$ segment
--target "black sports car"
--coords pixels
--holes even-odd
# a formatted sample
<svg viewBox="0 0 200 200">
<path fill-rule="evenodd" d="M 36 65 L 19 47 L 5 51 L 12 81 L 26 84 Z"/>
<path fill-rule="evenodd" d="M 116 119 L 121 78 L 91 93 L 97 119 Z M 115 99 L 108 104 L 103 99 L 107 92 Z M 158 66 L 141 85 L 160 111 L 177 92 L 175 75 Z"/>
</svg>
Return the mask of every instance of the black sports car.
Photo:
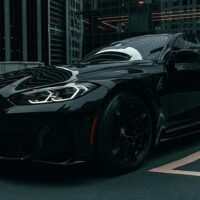
<svg viewBox="0 0 200 200">
<path fill-rule="evenodd" d="M 118 172 L 130 170 L 139 165 L 146 157 L 152 145 L 157 144 L 161 141 L 188 134 L 199 132 L 200 124 L 200 46 L 198 37 L 194 35 L 178 34 L 167 34 L 140 36 L 116 42 L 96 50 L 87 56 L 78 64 L 69 66 L 51 67 L 43 67 L 11 72 L 0 76 L 0 159 L 13 160 L 30 160 L 69 164 L 79 161 L 84 161 L 92 157 L 96 157 L 106 169 Z"/>
</svg>

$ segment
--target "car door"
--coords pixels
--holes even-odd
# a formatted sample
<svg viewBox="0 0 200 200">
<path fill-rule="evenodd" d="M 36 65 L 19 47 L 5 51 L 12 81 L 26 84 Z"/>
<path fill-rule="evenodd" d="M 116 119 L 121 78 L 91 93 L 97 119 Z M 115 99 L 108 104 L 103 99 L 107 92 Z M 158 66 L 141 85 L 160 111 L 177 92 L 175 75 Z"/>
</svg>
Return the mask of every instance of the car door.
<svg viewBox="0 0 200 200">
<path fill-rule="evenodd" d="M 175 61 L 167 67 L 167 76 L 163 80 L 162 87 L 158 88 L 158 91 L 160 95 L 161 105 L 164 119 L 165 117 L 166 127 L 166 133 L 173 136 L 173 134 L 184 134 L 189 132 L 193 132 L 200 128 L 200 61 L 198 58 L 193 60 L 189 59 L 191 61 L 177 62 Z M 173 51 L 184 49 L 199 51 L 199 42 L 197 37 L 193 35 L 182 35 L 175 40 L 172 47 Z"/>
</svg>

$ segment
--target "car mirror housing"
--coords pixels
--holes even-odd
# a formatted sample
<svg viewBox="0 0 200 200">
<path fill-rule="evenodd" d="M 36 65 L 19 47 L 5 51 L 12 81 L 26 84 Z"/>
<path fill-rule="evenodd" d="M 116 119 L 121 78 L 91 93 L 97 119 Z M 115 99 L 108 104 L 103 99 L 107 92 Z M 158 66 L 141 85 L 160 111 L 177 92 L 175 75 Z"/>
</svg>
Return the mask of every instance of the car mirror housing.
<svg viewBox="0 0 200 200">
<path fill-rule="evenodd" d="M 173 51 L 172 50 L 171 58 L 170 60 L 175 63 L 186 63 L 195 62 L 199 61 L 200 57 L 200 49 L 181 49 L 183 50 Z"/>
</svg>

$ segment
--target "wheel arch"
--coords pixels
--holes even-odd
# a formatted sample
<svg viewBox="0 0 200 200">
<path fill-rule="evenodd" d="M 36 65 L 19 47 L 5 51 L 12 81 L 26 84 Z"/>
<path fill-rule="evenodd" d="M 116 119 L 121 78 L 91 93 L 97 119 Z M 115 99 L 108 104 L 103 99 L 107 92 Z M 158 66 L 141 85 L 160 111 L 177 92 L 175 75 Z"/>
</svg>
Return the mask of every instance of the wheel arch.
<svg viewBox="0 0 200 200">
<path fill-rule="evenodd" d="M 152 129 L 156 131 L 153 132 L 154 137 L 156 138 L 157 135 L 156 130 L 158 119 L 159 114 L 156 102 L 156 98 L 150 88 L 140 81 L 134 80 L 136 81 L 132 81 L 122 82 L 117 84 L 110 90 L 101 103 L 99 111 L 100 113 L 103 109 L 105 105 L 109 100 L 109 99 L 120 92 L 127 91 L 131 92 L 141 97 L 147 106 L 150 112 L 152 120 Z"/>
</svg>

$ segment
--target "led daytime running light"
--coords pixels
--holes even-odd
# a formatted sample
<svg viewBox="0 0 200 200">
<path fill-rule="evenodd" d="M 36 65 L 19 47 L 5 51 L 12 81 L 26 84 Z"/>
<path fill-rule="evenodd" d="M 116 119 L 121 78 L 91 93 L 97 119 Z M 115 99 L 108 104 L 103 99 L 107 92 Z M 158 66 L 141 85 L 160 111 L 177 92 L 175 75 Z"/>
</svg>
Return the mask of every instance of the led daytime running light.
<svg viewBox="0 0 200 200">
<path fill-rule="evenodd" d="M 33 101 L 34 100 L 29 100 L 27 101 L 31 104 L 43 104 L 53 102 L 61 102 L 73 99 L 77 96 L 80 91 L 83 90 L 83 93 L 82 94 L 86 93 L 88 90 L 88 88 L 84 86 L 80 85 L 69 84 L 64 88 L 68 89 L 66 88 L 74 88 L 75 90 L 75 91 L 71 97 L 67 98 L 59 99 L 55 99 L 58 97 L 58 93 L 57 95 L 54 93 L 56 93 L 56 89 L 55 91 L 55 92 L 54 92 L 50 90 L 46 90 L 46 92 L 50 93 L 49 94 L 47 98 L 43 101 L 37 101 L 39 100 Z"/>
</svg>

